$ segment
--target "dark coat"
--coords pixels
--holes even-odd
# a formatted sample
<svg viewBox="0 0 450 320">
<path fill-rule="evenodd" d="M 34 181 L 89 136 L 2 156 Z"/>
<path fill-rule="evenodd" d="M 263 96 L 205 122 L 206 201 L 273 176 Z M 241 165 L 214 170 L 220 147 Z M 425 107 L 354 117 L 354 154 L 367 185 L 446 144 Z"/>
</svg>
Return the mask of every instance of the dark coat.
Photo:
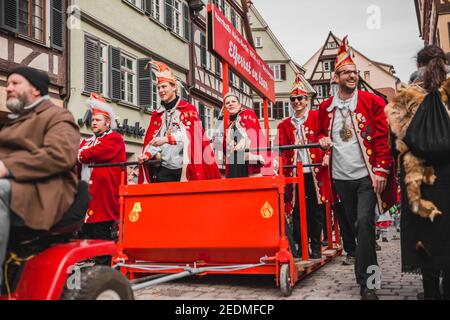
<svg viewBox="0 0 450 320">
<path fill-rule="evenodd" d="M 70 112 L 54 105 L 49 101 L 44 101 L 27 114 L 5 125 L 0 132 L 0 159 L 11 173 L 11 198 L 10 207 L 13 212 L 23 219 L 26 225 L 30 228 L 40 230 L 48 230 L 59 221 L 64 213 L 68 210 L 74 199 L 76 193 L 78 180 L 76 170 L 77 153 L 80 139 L 79 129 Z"/>
</svg>

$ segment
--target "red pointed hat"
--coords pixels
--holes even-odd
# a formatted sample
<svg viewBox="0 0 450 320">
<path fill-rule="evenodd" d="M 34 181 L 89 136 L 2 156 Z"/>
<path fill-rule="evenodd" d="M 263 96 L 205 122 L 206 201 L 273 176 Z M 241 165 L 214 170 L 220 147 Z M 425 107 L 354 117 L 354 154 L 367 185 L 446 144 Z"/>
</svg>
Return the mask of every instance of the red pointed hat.
<svg viewBox="0 0 450 320">
<path fill-rule="evenodd" d="M 345 36 L 343 40 L 342 41 L 338 55 L 336 59 L 335 69 L 335 73 L 336 72 L 342 67 L 346 65 L 355 65 L 356 67 L 356 63 L 353 60 L 354 55 L 352 49 L 349 47 L 348 42 L 348 36 Z"/>
<path fill-rule="evenodd" d="M 308 94 L 308 93 L 305 87 L 300 74 L 297 74 L 296 78 L 293 84 L 290 95 L 295 97 L 296 96 L 307 96 Z"/>
<path fill-rule="evenodd" d="M 90 97 L 87 101 L 88 106 L 91 110 L 92 114 L 92 116 L 97 115 L 102 115 L 110 119 L 111 121 L 111 127 L 112 129 L 116 129 L 117 125 L 115 119 L 116 121 L 116 115 L 113 109 L 106 101 L 102 96 L 96 93 L 91 93 Z"/>
<path fill-rule="evenodd" d="M 153 70 L 157 78 L 159 84 L 163 83 L 168 82 L 175 85 L 179 82 L 178 81 L 176 77 L 171 70 L 167 65 L 161 62 L 157 61 L 152 61 L 148 63 L 154 67 L 154 69 Z"/>
</svg>

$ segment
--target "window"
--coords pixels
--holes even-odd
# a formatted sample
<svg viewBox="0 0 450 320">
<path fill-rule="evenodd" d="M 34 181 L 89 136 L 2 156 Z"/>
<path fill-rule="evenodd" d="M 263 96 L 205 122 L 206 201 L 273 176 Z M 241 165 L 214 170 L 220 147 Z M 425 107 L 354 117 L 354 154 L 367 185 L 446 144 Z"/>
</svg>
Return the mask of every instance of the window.
<svg viewBox="0 0 450 320">
<path fill-rule="evenodd" d="M 276 81 L 280 81 L 281 79 L 281 70 L 280 65 L 270 65 L 270 67 L 272 70 L 274 74 L 274 80 Z"/>
<path fill-rule="evenodd" d="M 121 100 L 135 105 L 135 91 L 136 87 L 135 82 L 136 84 L 135 76 L 136 78 L 135 69 L 135 60 L 123 54 L 122 53 L 120 61 L 121 59 L 120 67 L 121 65 L 120 74 L 120 82 Z"/>
<path fill-rule="evenodd" d="M 254 102 L 253 107 L 255 113 L 258 118 L 261 119 L 262 117 L 261 103 L 259 102 Z"/>
<path fill-rule="evenodd" d="M 231 11 L 231 22 L 234 27 L 238 30 L 239 30 L 238 25 L 239 27 L 238 18 L 238 17 L 236 13 L 232 8 Z"/>
<path fill-rule="evenodd" d="M 218 9 L 219 7 L 219 9 L 226 17 L 226 11 L 225 4 L 226 0 L 213 0 L 213 2 Z"/>
<path fill-rule="evenodd" d="M 275 65 L 270 65 L 270 67 L 272 70 L 274 74 L 274 80 L 277 81 L 285 81 L 286 79 L 286 65 L 284 64 L 273 64 Z"/>
<path fill-rule="evenodd" d="M 19 10 L 18 21 L 18 31 L 19 33 L 34 39 L 41 42 L 45 42 L 45 36 L 44 32 L 45 28 L 45 0 L 19 0 L 19 5 L 18 12 Z"/>
<path fill-rule="evenodd" d="M 365 71 L 364 74 L 364 80 L 370 84 L 370 71 Z"/>
<path fill-rule="evenodd" d="M 281 101 L 277 101 L 274 106 L 273 109 L 273 118 L 276 120 L 280 120 L 284 118 L 284 103 Z"/>
<path fill-rule="evenodd" d="M 210 71 L 213 71 L 212 54 L 208 51 L 207 50 L 206 57 L 206 69 Z"/>
<path fill-rule="evenodd" d="M 292 108 L 291 107 L 290 102 L 284 102 L 284 118 L 287 118 L 292 116 L 293 114 Z"/>
<path fill-rule="evenodd" d="M 99 93 L 104 96 L 107 96 L 108 86 L 108 65 L 109 67 L 108 60 L 108 45 L 103 43 L 100 43 L 99 58 L 100 56 L 99 63 Z"/>
<path fill-rule="evenodd" d="M 234 87 L 235 88 L 239 89 L 239 78 L 232 72 L 230 72 L 230 77 L 229 82 L 230 80 L 230 85 Z"/>
<path fill-rule="evenodd" d="M 215 71 L 216 75 L 220 78 L 222 77 L 222 62 L 218 59 L 216 57 L 216 66 Z"/>
<path fill-rule="evenodd" d="M 263 46 L 262 41 L 262 37 L 258 36 L 256 37 L 255 38 L 255 44 L 256 48 L 262 48 Z"/>
<path fill-rule="evenodd" d="M 327 45 L 326 49 L 336 49 L 338 47 L 336 42 L 329 42 Z"/>
<path fill-rule="evenodd" d="M 262 102 L 254 102 L 254 103 L 253 107 L 256 114 L 259 119 L 263 119 L 264 117 L 264 107 Z M 272 102 L 269 102 L 268 109 L 268 119 L 273 119 L 274 117 L 274 110 Z"/>
<path fill-rule="evenodd" d="M 125 0 L 130 3 L 134 6 L 142 10 L 144 10 L 144 3 L 143 5 L 144 0 Z"/>
<path fill-rule="evenodd" d="M 173 11 L 173 31 L 178 34 L 178 35 L 183 36 L 182 23 L 182 5 L 180 1 L 178 0 L 174 0 Z"/>
<path fill-rule="evenodd" d="M 151 17 L 159 21 L 163 20 L 162 19 L 162 7 L 160 3 L 161 0 L 152 0 L 151 3 L 150 13 Z"/>
<path fill-rule="evenodd" d="M 332 67 L 333 62 L 331 61 L 324 61 L 323 65 L 324 67 L 324 71 L 327 72 L 332 72 L 333 66 Z"/>
<path fill-rule="evenodd" d="M 315 90 L 317 93 L 317 98 L 322 98 L 324 97 L 323 92 L 323 90 L 322 85 L 318 85 L 314 86 Z"/>
<path fill-rule="evenodd" d="M 200 102 L 198 102 L 198 110 L 202 124 L 203 127 L 208 138 L 209 139 L 213 138 L 212 137 L 212 131 L 214 123 L 214 108 L 210 107 L 207 106 Z"/>
<path fill-rule="evenodd" d="M 205 34 L 201 33 L 200 36 L 200 61 L 202 66 L 206 68 L 207 64 L 207 55 L 208 53 L 206 47 L 206 38 Z"/>
<path fill-rule="evenodd" d="M 109 93 L 109 53 L 108 51 L 109 47 L 107 43 L 93 37 L 86 35 L 84 41 L 84 50 L 85 54 L 84 59 L 84 91 L 88 93 L 95 92 L 107 97 Z"/>
</svg>

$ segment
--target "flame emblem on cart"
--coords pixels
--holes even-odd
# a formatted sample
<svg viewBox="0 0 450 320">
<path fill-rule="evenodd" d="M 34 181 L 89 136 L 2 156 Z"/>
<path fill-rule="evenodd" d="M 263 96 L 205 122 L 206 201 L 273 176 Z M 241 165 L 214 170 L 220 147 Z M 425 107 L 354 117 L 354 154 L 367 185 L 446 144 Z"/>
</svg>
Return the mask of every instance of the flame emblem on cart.
<svg viewBox="0 0 450 320">
<path fill-rule="evenodd" d="M 130 222 L 134 223 L 138 221 L 140 217 L 140 212 L 142 212 L 141 204 L 142 203 L 138 202 L 136 203 L 135 203 L 133 208 L 129 215 L 129 218 Z"/>
<path fill-rule="evenodd" d="M 262 208 L 261 207 L 261 211 L 260 211 L 263 218 L 268 219 L 270 219 L 273 215 L 274 210 L 273 209 L 270 205 L 269 202 L 266 201 Z"/>
</svg>

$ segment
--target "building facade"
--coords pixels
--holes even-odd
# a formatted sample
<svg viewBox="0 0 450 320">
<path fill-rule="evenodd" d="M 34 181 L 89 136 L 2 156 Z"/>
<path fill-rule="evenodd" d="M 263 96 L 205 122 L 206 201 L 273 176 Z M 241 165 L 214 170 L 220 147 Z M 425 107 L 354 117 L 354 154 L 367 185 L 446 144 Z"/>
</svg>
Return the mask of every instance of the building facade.
<svg viewBox="0 0 450 320">
<path fill-rule="evenodd" d="M 450 0 L 415 0 L 415 5 L 420 35 L 424 41 L 425 45 L 436 45 L 442 48 L 446 52 L 450 52 Z"/>
<path fill-rule="evenodd" d="M 67 83 L 67 35 L 65 26 L 66 18 L 67 1 L 61 0 L 36 0 L 32 1 L 24 0 L 0 0 L 0 123 L 5 120 L 7 114 L 6 103 L 6 82 L 8 72 L 18 66 L 28 66 L 48 72 L 50 79 L 49 93 L 54 103 L 62 107 L 69 94 Z"/>
<path fill-rule="evenodd" d="M 322 102 L 330 97 L 331 93 L 331 81 L 335 67 L 335 63 L 341 43 L 340 39 L 330 32 L 323 46 L 308 60 L 304 66 L 306 70 L 305 76 L 314 88 L 317 93 L 313 102 L 313 107 L 317 108 Z M 353 58 L 360 72 L 360 82 L 359 84 L 361 89 L 373 92 L 382 97 L 389 102 L 394 96 L 400 83 L 400 79 L 396 76 L 394 67 L 391 65 L 374 61 L 352 47 L 354 55 Z"/>
<path fill-rule="evenodd" d="M 186 89 L 189 67 L 190 16 L 189 3 L 183 0 L 98 0 L 94 1 L 82 0 L 72 0 L 71 15 L 75 22 L 70 31 L 70 91 L 69 109 L 77 119 L 83 135 L 90 134 L 89 123 L 90 116 L 87 112 L 86 100 L 92 92 L 100 93 L 113 107 L 117 113 L 118 131 L 125 137 L 128 160 L 134 160 L 141 153 L 143 140 L 149 124 L 151 113 L 159 102 L 155 75 L 147 65 L 150 60 L 157 60 L 166 63 L 173 71 Z M 186 90 L 181 90 L 180 95 L 185 96 Z"/>
<path fill-rule="evenodd" d="M 295 63 L 271 30 L 267 23 L 254 5 L 252 5 L 249 12 L 251 29 L 254 37 L 254 41 L 257 52 L 269 66 L 273 71 L 275 78 L 275 86 L 276 100 L 275 104 L 269 103 L 269 121 L 272 138 L 275 133 L 278 125 L 282 120 L 292 115 L 292 110 L 290 104 L 290 94 L 292 86 L 297 74 L 301 74 L 303 79 L 304 84 L 311 96 L 315 93 L 313 88 L 303 76 L 305 70 L 302 67 Z M 254 110 L 263 122 L 264 117 L 263 106 L 263 101 L 259 96 L 254 96 Z"/>
<path fill-rule="evenodd" d="M 216 120 L 222 110 L 223 78 L 222 61 L 208 50 L 207 39 L 207 9 L 205 5 L 202 10 L 192 19 L 192 38 L 190 54 L 191 64 L 191 68 L 189 94 L 192 102 L 198 109 L 205 129 L 209 138 L 212 138 L 212 131 L 216 125 Z M 242 35 L 246 38 L 245 27 L 245 14 L 244 9 L 240 0 L 213 0 L 208 3 L 213 3 L 227 18 Z M 230 91 L 236 93 L 240 98 L 242 105 L 246 107 L 251 108 L 253 104 L 251 89 L 244 80 L 230 70 L 229 73 L 229 85 Z"/>
</svg>

